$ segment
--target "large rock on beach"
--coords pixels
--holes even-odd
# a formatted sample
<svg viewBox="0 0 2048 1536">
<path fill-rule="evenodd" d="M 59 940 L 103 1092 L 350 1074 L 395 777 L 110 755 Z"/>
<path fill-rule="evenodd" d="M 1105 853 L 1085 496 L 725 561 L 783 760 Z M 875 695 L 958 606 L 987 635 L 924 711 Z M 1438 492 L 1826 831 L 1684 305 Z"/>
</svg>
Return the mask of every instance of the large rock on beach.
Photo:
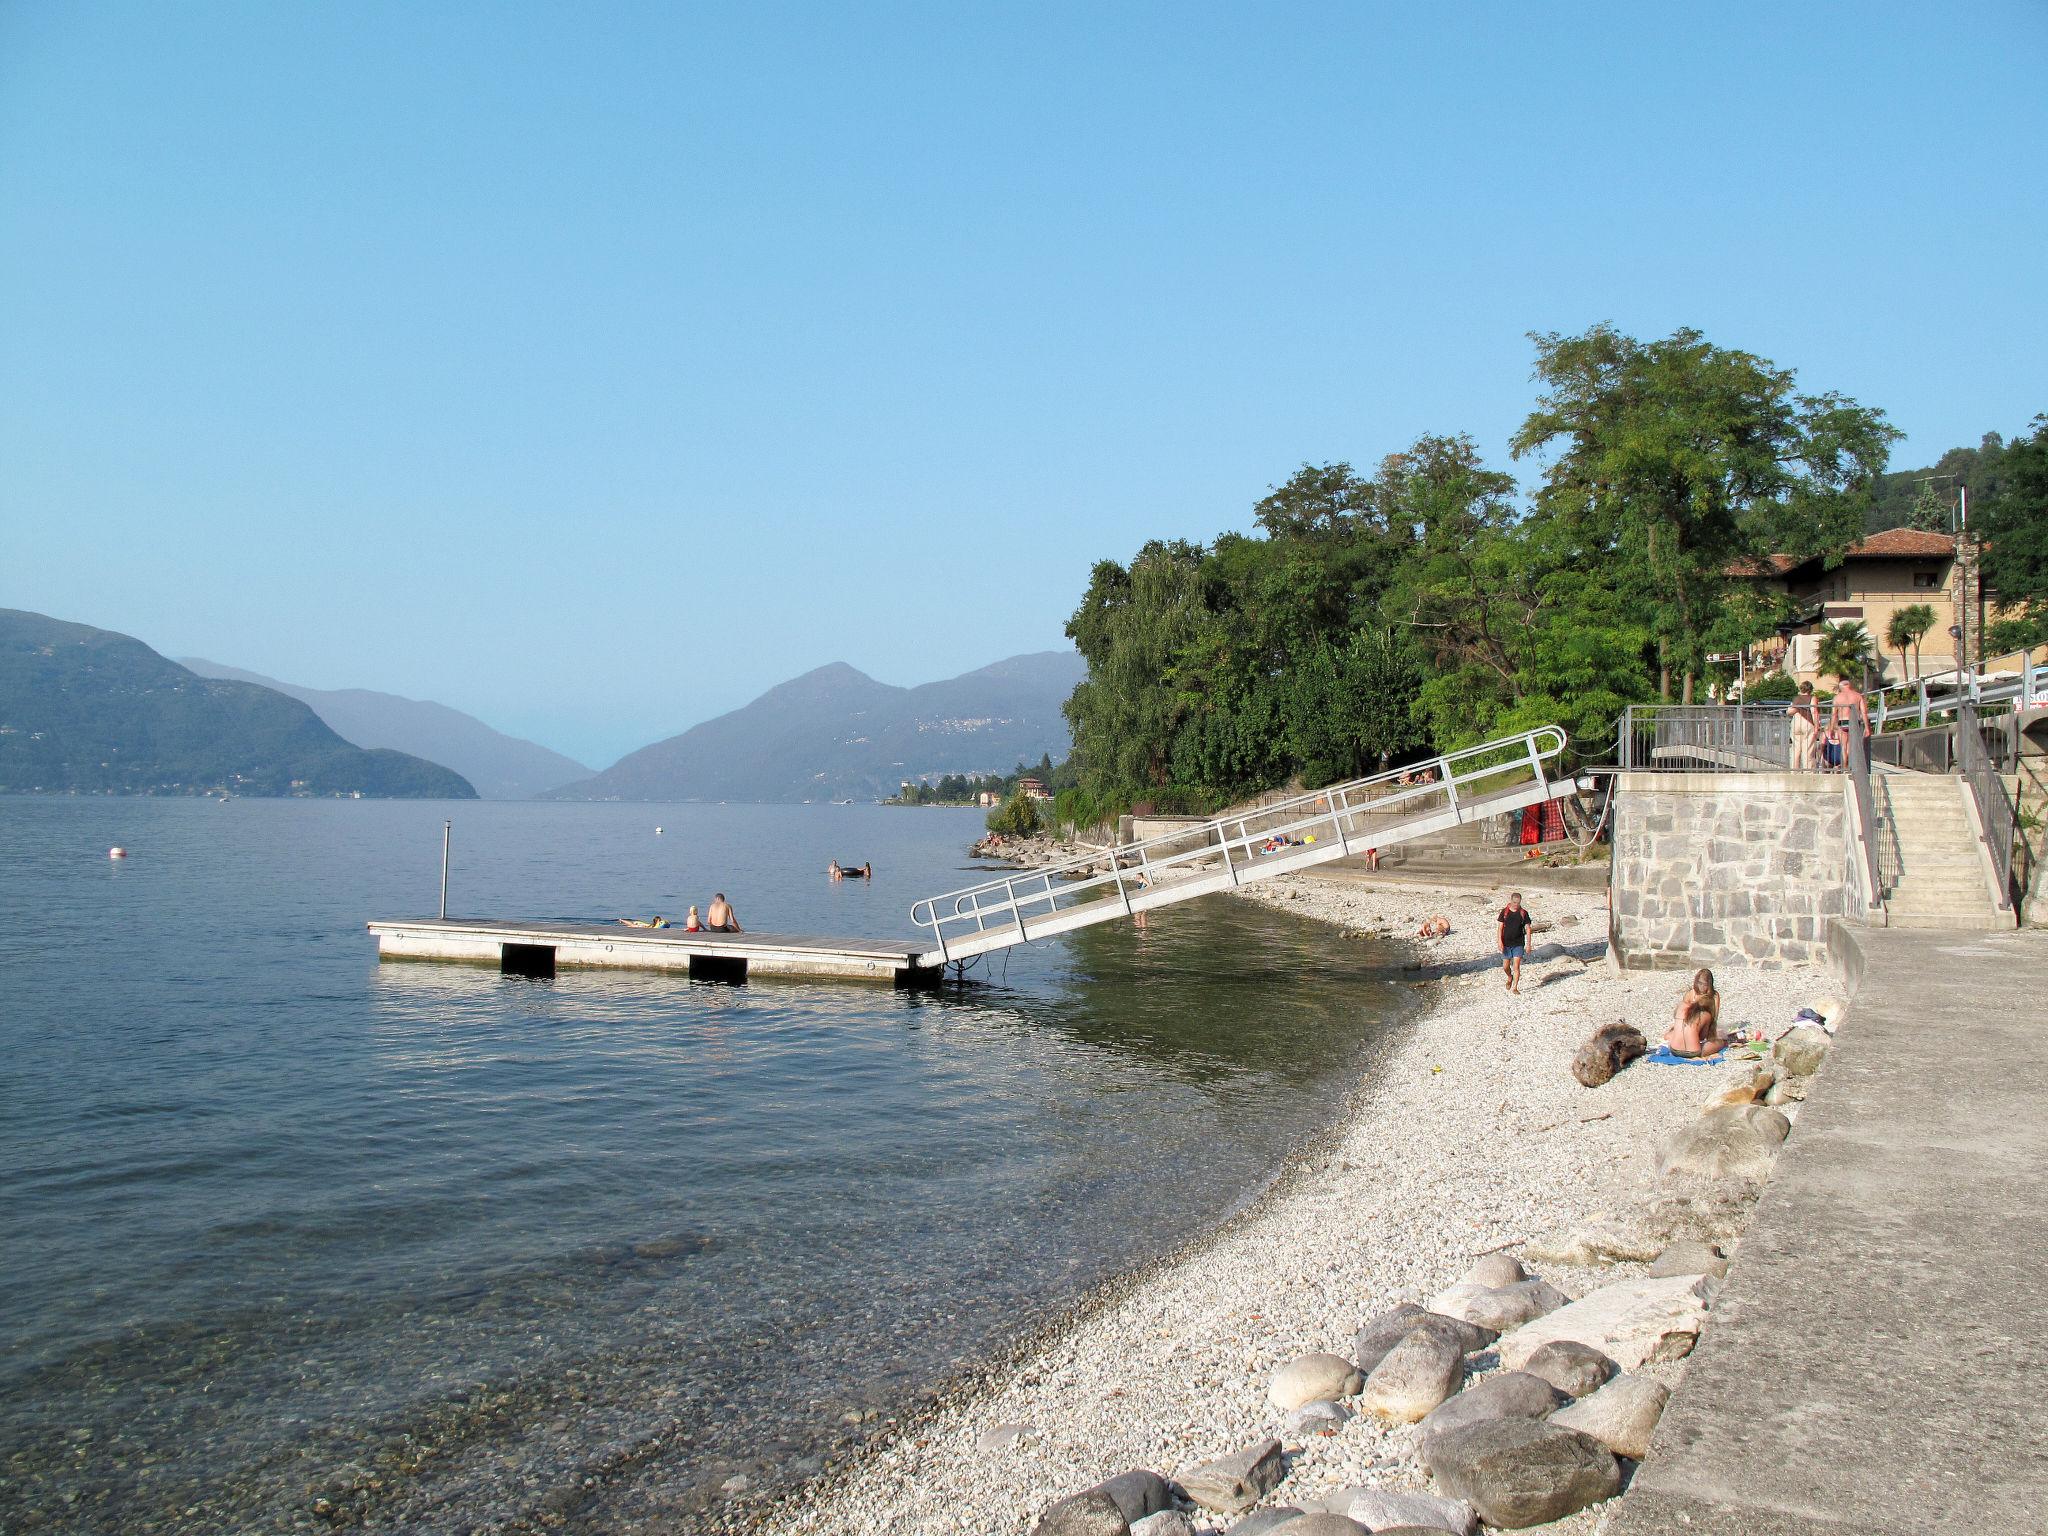
<svg viewBox="0 0 2048 1536">
<path fill-rule="evenodd" d="M 1033 1536 L 1129 1536 L 1129 1524 L 1114 1500 L 1097 1488 L 1061 1499 L 1047 1509 L 1033 1528 Z"/>
<path fill-rule="evenodd" d="M 1812 1025 L 1800 1025 L 1789 1031 L 1775 1042 L 1772 1053 L 1773 1064 L 1781 1075 L 1791 1077 L 1808 1077 L 1818 1070 L 1832 1044 L 1832 1037 L 1824 1030 Z"/>
<path fill-rule="evenodd" d="M 1464 1352 L 1456 1340 L 1441 1330 L 1422 1323 L 1407 1332 L 1381 1360 L 1366 1379 L 1359 1405 L 1362 1410 L 1398 1423 L 1415 1423 L 1423 1418 L 1457 1390 L 1462 1380 Z"/>
<path fill-rule="evenodd" d="M 1659 1179 L 1668 1185 L 1675 1179 L 1710 1181 L 1730 1179 L 1760 1184 L 1766 1181 L 1790 1123 L 1780 1112 L 1760 1105 L 1712 1107 L 1672 1131 L 1657 1142 L 1655 1163 Z"/>
<path fill-rule="evenodd" d="M 1131 1524 L 1131 1536 L 1197 1536 L 1196 1528 L 1188 1516 L 1177 1510 L 1164 1510 L 1145 1517 Z"/>
<path fill-rule="evenodd" d="M 1599 1350 L 1574 1340 L 1555 1340 L 1541 1346 L 1526 1361 L 1523 1370 L 1541 1379 L 1560 1392 L 1575 1398 L 1590 1394 L 1618 1373 L 1618 1368 L 1613 1360 Z"/>
<path fill-rule="evenodd" d="M 1431 1312 L 1412 1303 L 1403 1303 L 1368 1322 L 1354 1338 L 1353 1360 L 1363 1372 L 1370 1373 L 1405 1335 L 1418 1327 L 1437 1330 L 1454 1343 L 1461 1354 L 1471 1354 L 1490 1346 L 1497 1336 L 1497 1331 Z"/>
<path fill-rule="evenodd" d="M 1503 1417 L 1544 1418 L 1569 1399 L 1549 1382 L 1529 1371 L 1498 1372 L 1451 1396 L 1422 1419 L 1418 1427 L 1418 1440 L 1425 1442 L 1438 1434 Z"/>
<path fill-rule="evenodd" d="M 1620 1488 L 1621 1470 L 1612 1453 L 1592 1438 L 1546 1421 L 1509 1417 L 1474 1425 L 1435 1438 L 1425 1449 L 1425 1462 L 1441 1487 L 1454 1496 L 1468 1501 L 1487 1524 L 1516 1529 L 1556 1520 L 1614 1495 Z"/>
<path fill-rule="evenodd" d="M 1151 1515 L 1173 1507 L 1174 1497 L 1171 1485 L 1157 1473 L 1143 1469 L 1133 1469 L 1099 1483 L 1092 1491 L 1104 1493 L 1115 1502 L 1127 1521 L 1133 1524 Z"/>
<path fill-rule="evenodd" d="M 1632 1026 L 1619 1022 L 1603 1026 L 1577 1050 L 1571 1066 L 1572 1074 L 1579 1083 L 1589 1088 L 1602 1086 L 1632 1062 L 1646 1054 L 1648 1047 L 1644 1035 Z"/>
<path fill-rule="evenodd" d="M 1295 1357 L 1275 1371 L 1268 1386 L 1268 1400 L 1281 1410 L 1293 1410 L 1313 1402 L 1330 1402 L 1357 1394 L 1363 1384 L 1363 1374 L 1352 1361 L 1331 1353 L 1309 1353 Z"/>
<path fill-rule="evenodd" d="M 1431 1311 L 1492 1330 L 1496 1335 L 1510 1331 L 1567 1304 L 1570 1298 L 1541 1279 L 1528 1279 L 1498 1287 L 1483 1287 L 1468 1283 L 1456 1284 L 1429 1301 Z"/>
<path fill-rule="evenodd" d="M 1373 1536 L 1372 1528 L 1340 1514 L 1325 1512 L 1306 1513 L 1279 1528 L 1283 1536 Z"/>
<path fill-rule="evenodd" d="M 1190 1501 L 1217 1513 L 1233 1515 L 1247 1511 L 1282 1480 L 1285 1472 L 1281 1441 L 1269 1438 L 1232 1454 L 1207 1463 L 1177 1479 Z"/>
<path fill-rule="evenodd" d="M 1555 1413 L 1549 1422 L 1591 1436 L 1614 1454 L 1640 1460 L 1648 1454 L 1652 1437 L 1670 1395 L 1666 1386 L 1645 1376 L 1621 1374 L 1590 1395 Z"/>
<path fill-rule="evenodd" d="M 1352 1410 L 1343 1404 L 1332 1401 L 1317 1401 L 1305 1404 L 1288 1415 L 1282 1426 L 1283 1435 L 1297 1438 L 1326 1437 L 1338 1433 L 1353 1415 Z"/>
<path fill-rule="evenodd" d="M 1298 1507 L 1281 1505 L 1256 1510 L 1228 1528 L 1227 1536 L 1260 1536 L 1302 1516 L 1304 1511 Z"/>
<path fill-rule="evenodd" d="M 1476 1512 L 1466 1501 L 1418 1492 L 1374 1488 L 1362 1491 L 1351 1502 L 1346 1512 L 1350 1518 L 1377 1532 L 1401 1528 L 1449 1532 L 1459 1536 L 1476 1536 L 1479 1521 Z"/>
<path fill-rule="evenodd" d="M 1688 1275 L 1708 1275 L 1719 1278 L 1727 1274 L 1728 1262 L 1712 1245 L 1692 1240 L 1681 1240 L 1666 1247 L 1649 1266 L 1647 1273 L 1650 1277 L 1661 1278 Z"/>
<path fill-rule="evenodd" d="M 1640 1262 L 1650 1260 L 1659 1252 L 1666 1239 L 1651 1231 L 1648 1221 L 1633 1211 L 1596 1216 L 1576 1227 L 1537 1238 L 1524 1247 L 1528 1256 L 1539 1262 L 1561 1264 L 1576 1268 L 1591 1268 L 1618 1262 Z"/>
<path fill-rule="evenodd" d="M 1589 1345 L 1607 1355 L 1622 1371 L 1634 1370 L 1651 1361 L 1684 1358 L 1696 1340 L 1707 1311 L 1701 1277 L 1635 1278 L 1610 1284 L 1501 1338 L 1498 1351 L 1505 1366 L 1524 1369 L 1537 1350 L 1554 1341 L 1567 1340 Z"/>
<path fill-rule="evenodd" d="M 1492 1288 L 1514 1284 L 1529 1278 L 1521 1262 L 1507 1253 L 1501 1252 L 1481 1256 L 1461 1279 L 1460 1283 Z"/>
</svg>

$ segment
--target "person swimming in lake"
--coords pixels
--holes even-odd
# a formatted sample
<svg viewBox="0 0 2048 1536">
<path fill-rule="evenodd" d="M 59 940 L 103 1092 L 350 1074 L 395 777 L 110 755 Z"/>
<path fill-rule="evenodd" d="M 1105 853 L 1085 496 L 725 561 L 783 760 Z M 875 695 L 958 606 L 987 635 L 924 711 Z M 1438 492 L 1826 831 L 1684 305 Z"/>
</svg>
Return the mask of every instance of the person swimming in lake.
<svg viewBox="0 0 2048 1536">
<path fill-rule="evenodd" d="M 743 931 L 724 893 L 715 893 L 706 916 L 707 920 L 705 926 L 707 931 L 738 933 Z"/>
<path fill-rule="evenodd" d="M 839 862 L 834 858 L 828 866 L 828 878 L 833 881 L 843 880 L 846 872 Z"/>
<path fill-rule="evenodd" d="M 1664 1036 L 1664 1043 L 1677 1055 L 1689 1057 L 1710 1057 L 1738 1041 L 1720 1034 L 1718 1025 L 1721 1002 L 1712 972 L 1703 968 L 1697 971 L 1689 988 L 1680 998 L 1674 1010 L 1674 1023 Z"/>
</svg>

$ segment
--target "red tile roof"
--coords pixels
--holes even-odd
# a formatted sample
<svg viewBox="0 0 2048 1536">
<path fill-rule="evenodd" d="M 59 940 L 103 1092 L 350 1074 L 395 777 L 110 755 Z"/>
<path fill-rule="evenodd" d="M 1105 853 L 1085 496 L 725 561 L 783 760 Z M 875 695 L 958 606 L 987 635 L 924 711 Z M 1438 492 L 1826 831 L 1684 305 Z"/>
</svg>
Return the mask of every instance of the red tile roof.
<svg viewBox="0 0 2048 1536">
<path fill-rule="evenodd" d="M 1872 534 L 1850 546 L 1845 552 L 1845 558 L 1909 558 L 1924 559 L 1953 557 L 1954 541 L 1950 535 L 1897 527 Z M 1728 568 L 1728 574 L 1738 576 L 1784 575 L 1820 557 L 1799 557 L 1780 553 L 1735 563 Z"/>
</svg>

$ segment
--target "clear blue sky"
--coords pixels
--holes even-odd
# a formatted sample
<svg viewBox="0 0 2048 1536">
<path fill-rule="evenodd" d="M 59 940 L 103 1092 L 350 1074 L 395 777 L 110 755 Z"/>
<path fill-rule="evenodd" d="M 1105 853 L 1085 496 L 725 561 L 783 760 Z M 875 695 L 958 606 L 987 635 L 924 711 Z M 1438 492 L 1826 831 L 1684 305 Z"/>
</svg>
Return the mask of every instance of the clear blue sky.
<svg viewBox="0 0 2048 1536">
<path fill-rule="evenodd" d="M 1092 563 L 1159 535 L 1213 536 L 1304 459 L 1371 463 L 1425 431 L 1469 431 L 1495 457 L 1531 401 L 1529 332 L 1611 321 L 1644 337 L 1690 324 L 1886 410 L 1907 434 L 1900 465 L 2048 411 L 2047 5 L 1206 5 L 142 4 L 6 0 L 0 22 L 0 599 L 315 686 L 362 685 L 444 700 L 599 764 L 830 659 L 906 684 L 1056 644 Z"/>
</svg>

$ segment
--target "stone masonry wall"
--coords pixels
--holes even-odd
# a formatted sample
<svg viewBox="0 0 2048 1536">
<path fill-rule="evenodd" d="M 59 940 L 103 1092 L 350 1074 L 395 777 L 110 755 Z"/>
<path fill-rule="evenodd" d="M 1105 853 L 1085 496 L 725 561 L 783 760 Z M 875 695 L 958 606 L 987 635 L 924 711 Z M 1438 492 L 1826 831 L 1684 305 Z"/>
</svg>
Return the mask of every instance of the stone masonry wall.
<svg viewBox="0 0 2048 1536">
<path fill-rule="evenodd" d="M 1833 918 L 1862 916 L 1863 898 L 1853 882 L 1847 778 L 1787 772 L 1759 774 L 1691 773 L 1623 773 L 1615 782 L 1610 934 L 1615 955 L 1628 968 L 1670 968 L 1740 962 L 1769 967 L 1825 964 L 1827 923 Z"/>
</svg>

